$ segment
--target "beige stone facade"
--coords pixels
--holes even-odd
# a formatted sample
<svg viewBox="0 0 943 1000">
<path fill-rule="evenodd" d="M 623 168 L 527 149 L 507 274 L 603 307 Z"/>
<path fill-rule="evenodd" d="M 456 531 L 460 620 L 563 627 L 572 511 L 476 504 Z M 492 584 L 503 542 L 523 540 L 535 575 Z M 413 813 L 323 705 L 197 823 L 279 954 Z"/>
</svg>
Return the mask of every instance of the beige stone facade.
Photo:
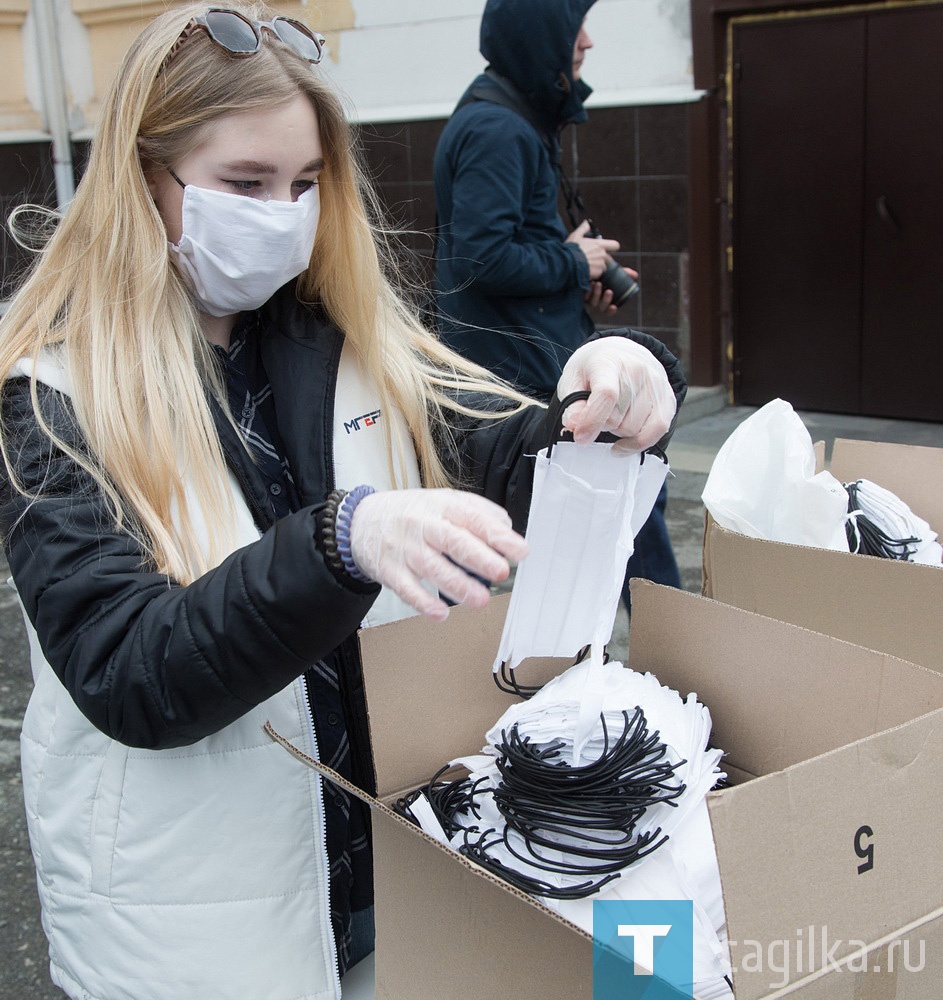
<svg viewBox="0 0 943 1000">
<path fill-rule="evenodd" d="M 86 138 L 94 129 L 100 103 L 126 48 L 147 21 L 173 4 L 122 0 L 0 0 L 0 63 L 4 84 L 0 92 L 0 142 L 37 139 L 50 129 L 43 90 L 46 75 L 37 32 L 37 3 L 46 3 L 53 14 L 61 63 L 62 77 L 70 129 L 78 138 Z M 277 12 L 300 19 L 325 34 L 334 53 L 338 52 L 340 30 L 354 26 L 354 12 L 351 0 L 320 0 L 308 3 L 272 3 Z"/>
<path fill-rule="evenodd" d="M 29 0 L 0 0 L 0 63 L 3 67 L 4 86 L 0 95 L 0 130 L 6 131 L 35 130 L 41 129 L 42 123 L 38 110 L 32 107 L 27 97 L 23 38 L 24 26 L 29 9 Z"/>
</svg>

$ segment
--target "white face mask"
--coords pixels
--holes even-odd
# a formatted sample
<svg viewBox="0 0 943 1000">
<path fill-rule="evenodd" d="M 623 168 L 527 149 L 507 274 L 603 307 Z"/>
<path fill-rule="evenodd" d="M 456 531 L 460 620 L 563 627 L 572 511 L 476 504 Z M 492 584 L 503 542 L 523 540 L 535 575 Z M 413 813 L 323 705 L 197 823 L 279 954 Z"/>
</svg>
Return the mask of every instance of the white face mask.
<svg viewBox="0 0 943 1000">
<path fill-rule="evenodd" d="M 277 289 L 307 268 L 314 244 L 319 217 L 320 202 L 317 185 L 303 194 L 295 202 L 263 201 L 250 197 L 185 185 L 183 199 L 181 240 L 169 246 L 177 266 L 186 277 L 200 309 L 213 316 L 223 316 L 258 308 L 272 296 Z"/>
</svg>

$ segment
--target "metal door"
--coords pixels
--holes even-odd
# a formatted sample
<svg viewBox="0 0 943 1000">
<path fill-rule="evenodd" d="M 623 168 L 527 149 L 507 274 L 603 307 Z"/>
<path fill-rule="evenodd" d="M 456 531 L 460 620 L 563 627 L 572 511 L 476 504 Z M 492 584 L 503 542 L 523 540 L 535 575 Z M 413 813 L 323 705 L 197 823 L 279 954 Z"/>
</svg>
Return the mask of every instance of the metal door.
<svg viewBox="0 0 943 1000">
<path fill-rule="evenodd" d="M 937 102 L 943 87 L 943 6 L 773 19 L 746 19 L 734 23 L 732 68 L 733 268 L 732 329 L 737 401 L 759 405 L 778 395 L 798 408 L 943 421 L 943 395 L 937 385 L 943 359 L 943 197 L 934 189 L 943 173 L 943 118 Z"/>
<path fill-rule="evenodd" d="M 872 14 L 868 19 L 865 139 L 862 367 L 861 413 L 943 422 L 943 112 L 940 101 L 943 90 L 943 6 Z"/>
</svg>

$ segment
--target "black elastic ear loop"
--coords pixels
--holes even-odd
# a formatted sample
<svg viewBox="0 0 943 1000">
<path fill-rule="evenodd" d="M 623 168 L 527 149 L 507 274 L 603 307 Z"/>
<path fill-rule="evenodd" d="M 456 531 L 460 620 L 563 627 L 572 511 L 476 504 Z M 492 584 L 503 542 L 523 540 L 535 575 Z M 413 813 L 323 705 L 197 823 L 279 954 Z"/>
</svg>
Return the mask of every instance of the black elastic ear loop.
<svg viewBox="0 0 943 1000">
<path fill-rule="evenodd" d="M 604 712 L 600 717 L 604 744 L 599 759 L 576 768 L 561 761 L 562 740 L 539 745 L 520 733 L 516 724 L 501 733 L 497 765 L 502 778 L 491 794 L 506 823 L 501 831 L 456 821 L 459 815 L 481 818 L 475 802 L 476 795 L 485 793 L 486 778 L 440 781 L 451 765 L 442 768 L 422 787 L 397 800 L 394 809 L 416 822 L 409 807 L 423 791 L 448 837 L 463 836 L 459 851 L 512 885 L 532 895 L 574 900 L 593 894 L 633 864 L 662 846 L 669 838 L 660 828 L 637 833 L 636 824 L 649 806 L 657 802 L 671 803 L 685 790 L 684 782 L 668 785 L 678 766 L 665 759 L 668 750 L 657 731 L 649 730 L 643 710 L 637 705 L 632 715 L 622 709 L 623 731 L 618 735 L 610 734 Z M 535 869 L 587 878 L 579 884 L 558 888 L 543 880 L 503 864 L 489 852 L 500 843 L 516 859 Z M 525 854 L 508 837 L 512 831 L 522 838 Z M 555 855 L 562 850 L 569 855 L 568 863 L 562 863 Z M 622 833 L 618 841 L 605 834 Z"/>
<path fill-rule="evenodd" d="M 604 747 L 598 760 L 576 768 L 559 761 L 561 740 L 540 746 L 520 735 L 516 724 L 501 734 L 498 763 L 502 778 L 492 795 L 505 821 L 504 831 L 466 829 L 459 851 L 521 890 L 537 896 L 576 899 L 592 895 L 632 864 L 661 847 L 669 838 L 659 828 L 638 834 L 635 827 L 647 807 L 657 801 L 670 802 L 684 791 L 684 782 L 672 787 L 665 784 L 678 766 L 662 760 L 668 750 L 656 731 L 649 731 L 643 711 L 637 705 L 632 717 L 623 709 L 623 732 L 612 740 L 603 713 L 601 717 Z M 500 842 L 515 859 L 540 870 L 587 877 L 587 881 L 560 889 L 499 862 L 489 851 Z M 512 830 L 523 839 L 525 853 L 521 853 L 508 838 Z M 594 835 L 607 830 L 625 834 L 619 841 Z M 563 849 L 570 857 L 566 864 L 554 856 Z M 544 858 L 543 849 L 553 853 Z"/>
<path fill-rule="evenodd" d="M 497 831 L 489 830 L 479 835 L 476 841 L 471 841 L 466 831 L 465 843 L 458 848 L 459 852 L 490 872 L 516 888 L 531 895 L 564 900 L 584 898 L 598 891 L 604 886 L 621 875 L 617 873 L 608 874 L 595 882 L 589 881 L 576 886 L 560 888 L 524 874 L 503 864 L 488 853 L 491 848 L 502 842 L 503 838 L 495 835 Z M 494 839 L 490 843 L 486 842 L 488 835 L 493 835 Z"/>
<path fill-rule="evenodd" d="M 532 697 L 541 689 L 542 685 L 521 685 L 516 678 L 515 669 L 507 667 L 507 661 L 502 661 L 498 671 L 494 672 L 493 676 L 496 686 L 504 693 L 515 695 L 526 701 Z"/>
<path fill-rule="evenodd" d="M 574 661 L 574 665 L 577 665 L 581 663 L 589 656 L 591 649 L 591 645 L 587 644 L 579 651 Z M 603 650 L 603 657 L 602 661 L 604 665 L 609 663 L 611 658 L 607 646 Z"/>
<path fill-rule="evenodd" d="M 435 816 L 447 837 L 451 838 L 461 829 L 466 829 L 454 823 L 454 816 L 469 813 L 476 818 L 480 818 L 475 798 L 486 778 L 480 778 L 474 781 L 469 777 L 454 779 L 450 781 L 439 780 L 452 768 L 453 764 L 446 764 L 435 773 L 427 783 L 409 792 L 392 803 L 392 810 L 418 826 L 421 825 L 411 808 L 421 794 L 425 795 Z"/>
<path fill-rule="evenodd" d="M 515 669 L 509 668 L 506 661 L 502 661 L 498 671 L 493 674 L 496 685 L 502 692 L 518 696 L 523 700 L 530 700 L 544 685 L 523 685 L 518 682 Z M 589 654 L 591 646 L 585 645 L 578 653 L 574 661 L 574 666 L 584 661 Z M 611 658 L 607 646 L 603 651 L 603 665 L 608 664 Z"/>
<path fill-rule="evenodd" d="M 857 511 L 856 517 L 846 519 L 845 528 L 850 551 L 855 553 L 905 561 L 914 550 L 910 547 L 919 544 L 920 538 L 913 536 L 906 538 L 894 539 L 882 530 L 869 518 L 862 513 L 858 501 L 858 494 L 861 480 L 843 484 L 848 496 L 848 513 L 853 514 Z"/>
<path fill-rule="evenodd" d="M 578 390 L 569 394 L 552 407 L 554 419 L 547 449 L 547 458 L 550 459 L 554 445 L 559 441 L 564 440 L 571 432 L 563 427 L 563 418 L 565 410 L 574 402 L 588 399 L 591 394 L 589 390 Z M 596 443 L 613 443 L 621 439 L 617 435 L 604 431 L 599 434 L 596 439 Z"/>
</svg>

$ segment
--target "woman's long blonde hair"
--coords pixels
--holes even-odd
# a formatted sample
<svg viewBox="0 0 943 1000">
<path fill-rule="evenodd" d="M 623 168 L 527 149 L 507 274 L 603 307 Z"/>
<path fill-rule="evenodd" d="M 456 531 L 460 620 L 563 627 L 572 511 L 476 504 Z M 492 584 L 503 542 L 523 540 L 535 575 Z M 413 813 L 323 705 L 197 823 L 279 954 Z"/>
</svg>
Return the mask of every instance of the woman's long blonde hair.
<svg viewBox="0 0 943 1000">
<path fill-rule="evenodd" d="M 326 165 L 320 177 L 321 217 L 311 264 L 298 280 L 299 299 L 319 302 L 352 345 L 380 390 L 382 406 L 398 408 L 412 433 L 425 485 L 449 485 L 432 436 L 449 409 L 473 413 L 454 401 L 455 390 L 471 389 L 505 397 L 512 409 L 530 402 L 446 348 L 423 326 L 395 288 L 395 269 L 373 191 L 360 166 L 341 102 L 320 74 L 267 34 L 260 53 L 249 58 L 233 59 L 198 30 L 163 64 L 186 24 L 204 5 L 169 10 L 150 23 L 129 50 L 106 99 L 86 172 L 74 199 L 0 324 L 0 380 L 7 378 L 19 359 L 54 352 L 68 364 L 72 401 L 89 453 L 77 454 L 42 420 L 34 377 L 32 406 L 45 433 L 92 474 L 109 500 L 117 526 L 135 534 L 152 566 L 182 583 L 188 583 L 227 554 L 234 509 L 224 460 L 205 389 L 224 401 L 224 388 L 190 294 L 170 260 L 165 229 L 146 184 L 146 170 L 172 166 L 201 143 L 212 123 L 225 115 L 287 102 L 300 91 L 309 97 L 317 114 Z M 208 551 L 200 541 L 187 483 L 211 531 Z M 22 492 L 5 434 L 0 439 L 8 475 Z M 251 17 L 268 20 L 273 14 L 258 5 L 238 7 Z"/>
</svg>

